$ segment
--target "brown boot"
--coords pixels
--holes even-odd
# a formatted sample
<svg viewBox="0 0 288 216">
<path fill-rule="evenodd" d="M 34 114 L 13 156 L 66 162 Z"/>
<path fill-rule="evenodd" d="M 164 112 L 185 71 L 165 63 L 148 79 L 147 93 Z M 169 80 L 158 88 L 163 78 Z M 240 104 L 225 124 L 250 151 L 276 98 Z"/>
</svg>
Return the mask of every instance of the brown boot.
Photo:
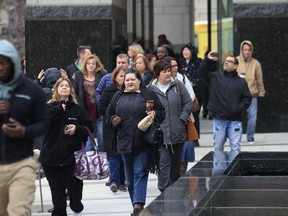
<svg viewBox="0 0 288 216">
<path fill-rule="evenodd" d="M 186 161 L 182 162 L 181 161 L 180 170 L 180 176 L 184 175 L 186 172 L 188 164 L 188 162 L 184 162 Z"/>
</svg>

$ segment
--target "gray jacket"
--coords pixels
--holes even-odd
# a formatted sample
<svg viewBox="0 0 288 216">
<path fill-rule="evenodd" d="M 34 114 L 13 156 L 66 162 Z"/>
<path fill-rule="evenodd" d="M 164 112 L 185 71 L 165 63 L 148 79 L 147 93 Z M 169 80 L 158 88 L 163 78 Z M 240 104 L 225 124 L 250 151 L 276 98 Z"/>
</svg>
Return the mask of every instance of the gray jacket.
<svg viewBox="0 0 288 216">
<path fill-rule="evenodd" d="M 192 111 L 192 101 L 190 96 L 188 92 L 183 84 L 177 80 L 173 80 L 170 84 L 168 89 L 165 94 L 158 88 L 157 83 L 157 79 L 154 79 L 147 87 L 156 92 L 161 102 L 165 109 L 166 116 L 164 120 L 161 124 L 161 128 L 164 134 L 164 144 L 176 144 L 185 142 L 187 139 L 186 127 L 185 124 L 188 118 Z"/>
</svg>

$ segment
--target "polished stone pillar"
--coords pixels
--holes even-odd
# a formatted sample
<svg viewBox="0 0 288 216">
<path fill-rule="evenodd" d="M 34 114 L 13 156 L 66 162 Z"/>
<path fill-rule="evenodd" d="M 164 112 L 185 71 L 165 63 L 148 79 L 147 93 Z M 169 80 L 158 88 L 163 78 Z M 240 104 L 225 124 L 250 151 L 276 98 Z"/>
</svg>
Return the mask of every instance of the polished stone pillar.
<svg viewBox="0 0 288 216">
<path fill-rule="evenodd" d="M 257 132 L 288 132 L 288 75 L 287 71 L 288 65 L 287 57 L 288 43 L 288 30 L 287 26 L 288 20 L 288 3 L 270 3 L 255 3 L 249 4 L 239 1 L 239 3 L 233 5 L 234 9 L 234 44 L 235 54 L 238 55 L 241 42 L 246 39 L 252 41 L 254 47 L 253 56 L 261 63 L 263 72 L 264 81 L 266 92 L 265 98 L 260 99 L 259 104 L 258 111 Z"/>
<path fill-rule="evenodd" d="M 116 30 L 126 26 L 126 3 L 124 6 L 112 4 L 112 1 L 82 1 L 74 0 L 67 5 L 66 1 L 45 1 L 37 0 L 39 1 L 28 0 L 25 9 L 25 21 L 26 53 L 28 75 L 34 79 L 40 70 L 50 67 L 67 68 L 77 57 L 76 52 L 78 45 L 91 45 L 93 53 L 97 54 L 108 71 L 112 71 L 112 50 L 115 37 L 119 34 Z"/>
</svg>

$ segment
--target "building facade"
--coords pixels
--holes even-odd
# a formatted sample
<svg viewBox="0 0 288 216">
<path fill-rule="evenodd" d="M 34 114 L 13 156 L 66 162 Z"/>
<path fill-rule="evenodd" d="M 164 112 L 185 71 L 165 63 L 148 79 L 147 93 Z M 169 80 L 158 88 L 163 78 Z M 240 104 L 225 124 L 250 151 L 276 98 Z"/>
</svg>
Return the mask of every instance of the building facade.
<svg viewBox="0 0 288 216">
<path fill-rule="evenodd" d="M 254 56 L 261 62 L 266 90 L 266 97 L 260 101 L 258 119 L 257 132 L 279 132 L 288 131 L 288 106 L 287 93 L 288 77 L 286 54 L 287 56 L 288 32 L 287 24 L 288 18 L 288 0 L 208 0 L 204 1 L 200 0 L 191 1 L 183 0 L 176 1 L 172 0 L 49 0 L 0 0 L 0 39 L 6 38 L 16 44 L 21 56 L 26 56 L 28 77 L 35 78 L 40 70 L 52 67 L 65 68 L 77 58 L 76 50 L 79 45 L 90 45 L 94 53 L 98 55 L 108 71 L 112 71 L 114 59 L 112 54 L 118 36 L 124 36 L 128 45 L 136 40 L 141 41 L 145 49 L 153 50 L 157 48 L 158 34 L 165 34 L 174 47 L 174 51 L 179 54 L 182 46 L 188 42 L 193 42 L 198 48 L 200 58 L 207 49 L 219 50 L 220 54 L 220 62 L 226 55 L 231 53 L 238 54 L 241 40 L 248 39 L 252 41 L 255 47 Z"/>
</svg>

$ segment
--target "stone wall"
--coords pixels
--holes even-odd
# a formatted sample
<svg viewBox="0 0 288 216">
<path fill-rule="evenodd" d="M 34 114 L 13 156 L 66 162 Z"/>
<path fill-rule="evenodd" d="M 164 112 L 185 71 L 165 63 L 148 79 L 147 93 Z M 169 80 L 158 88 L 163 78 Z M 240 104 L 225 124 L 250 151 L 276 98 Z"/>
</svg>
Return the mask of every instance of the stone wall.
<svg viewBox="0 0 288 216">
<path fill-rule="evenodd" d="M 113 5 L 64 5 L 60 6 L 44 5 L 39 6 L 34 4 L 25 6 L 26 44 L 27 70 L 30 77 L 35 77 L 41 69 L 46 69 L 50 67 L 64 68 L 65 69 L 77 59 L 76 50 L 79 45 L 90 45 L 92 48 L 92 52 L 99 56 L 100 60 L 108 71 L 112 71 L 112 61 L 113 37 L 113 29 L 116 29 L 118 24 L 121 25 L 126 22 L 126 11 Z M 115 22 L 115 16 L 119 18 Z"/>
<path fill-rule="evenodd" d="M 7 39 L 13 43 L 14 43 L 16 47 L 19 51 L 22 58 L 25 54 L 25 39 L 24 30 L 25 28 L 23 16 L 24 7 L 26 3 L 26 0 L 0 0 L 0 39 Z"/>
</svg>

